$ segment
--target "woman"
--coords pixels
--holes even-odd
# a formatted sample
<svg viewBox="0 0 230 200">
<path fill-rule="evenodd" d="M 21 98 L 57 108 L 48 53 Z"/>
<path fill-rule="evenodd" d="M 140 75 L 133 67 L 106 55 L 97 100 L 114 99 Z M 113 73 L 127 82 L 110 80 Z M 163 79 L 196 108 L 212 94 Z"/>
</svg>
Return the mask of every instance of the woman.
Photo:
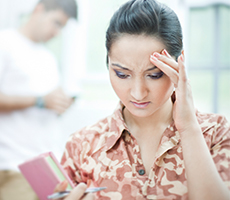
<svg viewBox="0 0 230 200">
<path fill-rule="evenodd" d="M 72 135 L 66 146 L 66 150 L 61 163 L 76 184 L 83 182 L 92 187 L 107 187 L 107 189 L 96 194 L 96 199 L 130 200 L 135 199 L 187 199 L 194 200 L 228 199 L 230 183 L 230 128 L 225 118 L 219 115 L 201 113 L 194 108 L 191 90 L 186 74 L 184 63 L 184 57 L 181 26 L 175 13 L 169 8 L 153 0 L 131 0 L 121 6 L 111 19 L 106 36 L 107 61 L 111 83 L 121 102 L 113 114 L 92 126 L 86 127 Z"/>
</svg>

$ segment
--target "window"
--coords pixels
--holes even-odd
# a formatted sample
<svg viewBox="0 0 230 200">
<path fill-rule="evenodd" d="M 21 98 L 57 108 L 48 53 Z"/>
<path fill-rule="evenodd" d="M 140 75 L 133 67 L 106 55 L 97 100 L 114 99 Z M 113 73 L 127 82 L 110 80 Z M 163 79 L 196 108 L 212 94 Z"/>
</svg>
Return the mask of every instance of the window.
<svg viewBox="0 0 230 200">
<path fill-rule="evenodd" d="M 190 77 L 193 89 L 193 94 L 197 107 L 203 111 L 223 114 L 228 118 L 230 118 L 230 6 L 222 4 L 216 4 L 203 7 L 190 7 L 189 27 L 188 46 L 189 54 L 188 52 L 189 77 Z"/>
</svg>

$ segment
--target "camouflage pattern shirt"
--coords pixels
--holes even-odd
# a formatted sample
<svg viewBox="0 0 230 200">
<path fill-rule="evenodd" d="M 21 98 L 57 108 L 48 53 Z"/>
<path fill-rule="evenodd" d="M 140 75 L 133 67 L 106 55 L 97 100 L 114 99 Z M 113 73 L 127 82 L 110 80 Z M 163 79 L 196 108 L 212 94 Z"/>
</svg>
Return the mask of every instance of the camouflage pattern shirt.
<svg viewBox="0 0 230 200">
<path fill-rule="evenodd" d="M 173 123 L 167 127 L 163 134 L 156 156 L 149 175 L 147 177 L 142 161 L 139 147 L 134 137 L 129 132 L 122 115 L 122 110 L 124 106 L 120 104 L 117 110 L 110 116 L 100 121 L 94 125 L 86 127 L 72 135 L 66 145 L 66 148 L 61 162 L 71 179 L 77 184 L 80 182 L 85 182 L 91 187 L 107 187 L 107 189 L 97 193 L 97 199 L 104 200 L 123 200 L 166 199 L 188 199 L 188 191 L 181 145 L 180 136 Z M 222 116 L 214 114 L 203 114 L 197 111 L 196 115 L 203 133 L 204 137 L 219 173 L 226 185 L 230 188 L 230 127 L 225 118 Z"/>
</svg>

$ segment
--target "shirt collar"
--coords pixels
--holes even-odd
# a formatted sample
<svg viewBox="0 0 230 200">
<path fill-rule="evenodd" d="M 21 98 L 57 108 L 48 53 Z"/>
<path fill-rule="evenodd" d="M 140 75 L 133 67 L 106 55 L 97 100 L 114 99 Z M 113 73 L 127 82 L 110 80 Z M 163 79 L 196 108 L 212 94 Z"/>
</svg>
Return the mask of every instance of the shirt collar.
<svg viewBox="0 0 230 200">
<path fill-rule="evenodd" d="M 119 103 L 116 109 L 112 115 L 108 118 L 109 129 L 109 133 L 114 133 L 110 135 L 112 136 L 108 136 L 106 141 L 105 148 L 106 151 L 110 150 L 117 142 L 121 137 L 123 133 L 128 132 L 128 129 L 126 124 L 125 123 L 123 116 L 123 112 L 124 106 L 121 101 Z"/>
<path fill-rule="evenodd" d="M 105 142 L 103 146 L 104 150 L 107 151 L 111 149 L 117 142 L 121 137 L 123 135 L 125 139 L 125 141 L 127 141 L 131 139 L 130 137 L 129 130 L 126 124 L 125 123 L 123 116 L 123 110 L 125 106 L 124 106 L 122 102 L 119 102 L 119 103 L 113 114 L 107 118 L 108 120 L 108 124 L 109 128 L 107 133 Z M 171 123 L 163 135 L 161 141 L 162 149 L 159 149 L 159 154 L 166 150 L 164 149 L 169 149 L 177 145 L 180 141 L 180 137 L 179 133 L 176 128 L 174 122 Z M 198 111 L 196 111 L 196 114 L 203 133 L 209 128 L 215 124 L 211 124 L 209 122 L 209 126 L 206 126 L 205 120 L 201 120 Z M 167 145 L 167 147 L 163 146 Z"/>
</svg>

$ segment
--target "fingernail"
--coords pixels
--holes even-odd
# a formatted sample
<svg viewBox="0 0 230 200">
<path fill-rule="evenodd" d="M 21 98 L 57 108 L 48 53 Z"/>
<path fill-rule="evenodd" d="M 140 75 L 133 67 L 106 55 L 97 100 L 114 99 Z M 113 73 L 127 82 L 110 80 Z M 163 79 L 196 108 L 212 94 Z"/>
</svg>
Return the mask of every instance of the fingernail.
<svg viewBox="0 0 230 200">
<path fill-rule="evenodd" d="M 155 52 L 153 55 L 157 58 L 160 58 L 162 56 L 160 54 Z"/>
<path fill-rule="evenodd" d="M 155 56 L 151 55 L 150 58 L 155 61 L 159 61 L 158 60 Z"/>
<path fill-rule="evenodd" d="M 166 51 L 168 50 L 164 49 L 163 52 L 166 56 L 171 57 L 171 55 Z"/>
<path fill-rule="evenodd" d="M 60 186 L 64 186 L 66 184 L 66 180 L 65 180 L 61 182 Z"/>
</svg>

